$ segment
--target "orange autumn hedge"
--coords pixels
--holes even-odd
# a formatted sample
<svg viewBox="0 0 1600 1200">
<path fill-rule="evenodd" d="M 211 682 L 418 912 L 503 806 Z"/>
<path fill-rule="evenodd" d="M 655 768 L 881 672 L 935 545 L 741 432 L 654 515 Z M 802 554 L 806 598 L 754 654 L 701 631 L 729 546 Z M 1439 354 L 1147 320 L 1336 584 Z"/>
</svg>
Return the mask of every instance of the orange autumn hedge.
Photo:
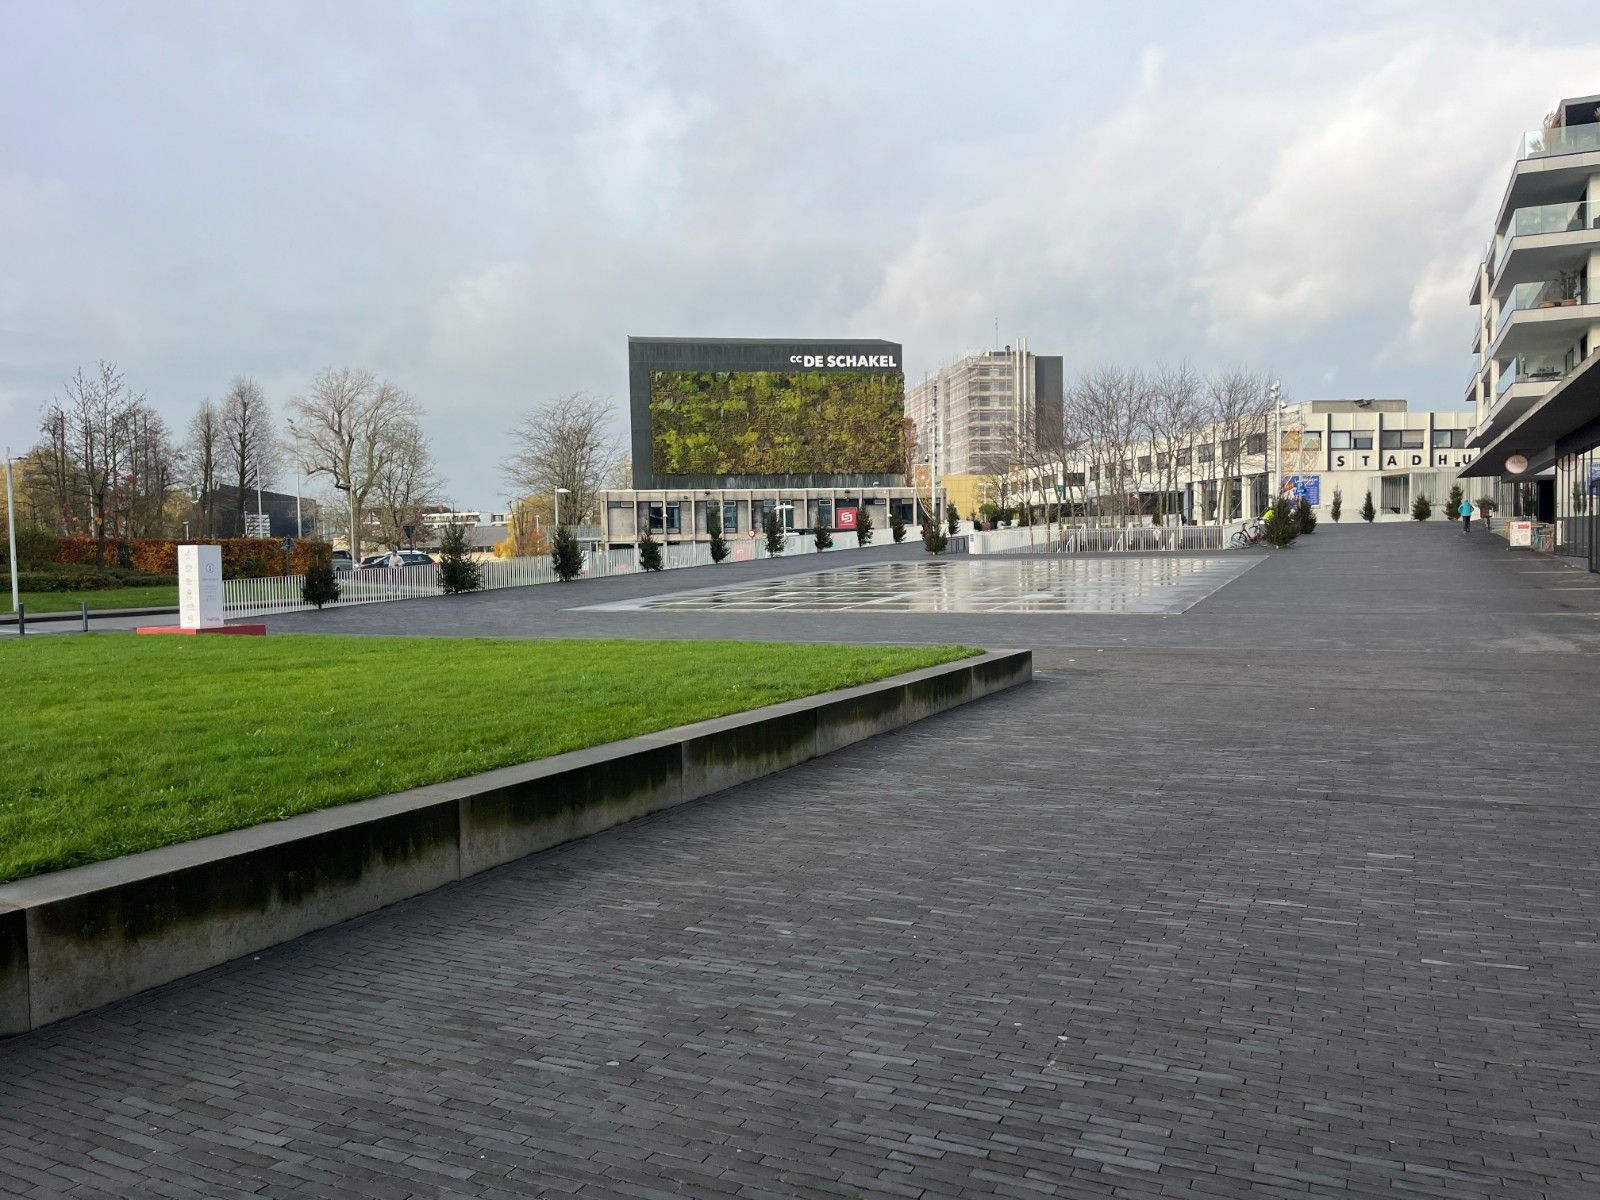
<svg viewBox="0 0 1600 1200">
<path fill-rule="evenodd" d="M 177 547 L 181 544 L 220 545 L 224 578 L 256 578 L 282 575 L 284 557 L 280 541 L 273 539 L 241 539 L 194 539 L 189 543 L 176 539 L 108 539 L 106 545 L 107 562 L 114 565 L 119 562 L 122 548 L 127 546 L 129 566 L 138 571 L 169 575 L 177 573 Z M 52 561 L 70 564 L 91 564 L 97 561 L 95 540 L 87 537 L 57 537 Z M 290 554 L 290 573 L 303 574 L 311 565 L 331 563 L 331 545 L 322 541 L 301 540 L 295 542 Z"/>
</svg>

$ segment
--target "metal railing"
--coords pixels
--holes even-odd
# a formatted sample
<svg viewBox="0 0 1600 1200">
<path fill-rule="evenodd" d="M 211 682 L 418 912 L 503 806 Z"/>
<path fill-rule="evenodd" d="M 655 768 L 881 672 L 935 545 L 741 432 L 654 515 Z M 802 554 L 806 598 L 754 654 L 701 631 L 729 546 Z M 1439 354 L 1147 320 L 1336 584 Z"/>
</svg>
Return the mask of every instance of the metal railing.
<svg viewBox="0 0 1600 1200">
<path fill-rule="evenodd" d="M 1225 548 L 1232 533 L 1240 527 L 1240 522 L 1227 525 L 1165 525 L 1055 524 L 977 532 L 964 536 L 965 553 L 983 554 L 1146 552 L 1219 550 Z"/>
<path fill-rule="evenodd" d="M 396 568 L 377 568 L 338 573 L 340 596 L 334 607 L 431 597 L 443 594 L 436 565 L 419 565 Z M 315 607 L 303 599 L 304 575 L 224 580 L 224 611 L 231 617 L 299 611 Z M 481 590 L 496 590 L 557 582 L 549 555 L 479 561 Z M 639 557 L 636 546 L 584 550 L 581 578 L 601 578 L 640 572 Z M 709 542 L 662 544 L 663 570 L 712 565 Z M 746 562 L 770 557 L 763 538 L 729 538 L 728 562 Z M 781 557 L 818 553 L 813 535 L 790 533 Z M 836 533 L 827 553 L 858 548 L 854 533 Z"/>
</svg>

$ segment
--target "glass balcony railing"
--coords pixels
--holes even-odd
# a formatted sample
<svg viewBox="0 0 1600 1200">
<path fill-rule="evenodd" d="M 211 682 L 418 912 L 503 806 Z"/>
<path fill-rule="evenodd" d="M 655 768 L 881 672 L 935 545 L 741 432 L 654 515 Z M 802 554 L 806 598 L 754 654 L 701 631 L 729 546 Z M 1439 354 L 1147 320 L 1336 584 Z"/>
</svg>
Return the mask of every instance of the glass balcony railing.
<svg viewBox="0 0 1600 1200">
<path fill-rule="evenodd" d="M 1518 160 L 1600 150 L 1600 122 L 1536 131 L 1525 133 Z"/>
<path fill-rule="evenodd" d="M 1564 359 L 1534 356 L 1520 356 L 1500 367 L 1496 392 L 1497 398 L 1513 385 L 1520 383 L 1553 383 L 1565 377 L 1570 371 Z"/>
<path fill-rule="evenodd" d="M 1496 338 L 1503 330 L 1512 314 L 1517 311 L 1578 305 L 1586 302 L 1586 290 L 1582 274 L 1574 271 L 1557 280 L 1535 281 L 1516 286 L 1502 306 L 1496 326 Z"/>
<path fill-rule="evenodd" d="M 1593 228 L 1600 228 L 1600 205 L 1578 201 L 1520 208 L 1515 211 L 1495 256 L 1492 273 L 1497 274 L 1511 248 L 1514 239 L 1521 236 L 1583 231 Z"/>
</svg>

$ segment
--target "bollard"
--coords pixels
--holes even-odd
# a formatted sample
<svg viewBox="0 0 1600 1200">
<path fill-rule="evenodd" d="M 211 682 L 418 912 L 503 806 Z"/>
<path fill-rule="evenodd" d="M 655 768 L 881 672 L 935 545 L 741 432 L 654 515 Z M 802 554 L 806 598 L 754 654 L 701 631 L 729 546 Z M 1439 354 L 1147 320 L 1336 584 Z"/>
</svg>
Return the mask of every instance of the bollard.
<svg viewBox="0 0 1600 1200">
<path fill-rule="evenodd" d="M 86 633 L 89 632 L 89 618 L 87 604 L 86 600 L 81 602 L 82 631 Z"/>
</svg>

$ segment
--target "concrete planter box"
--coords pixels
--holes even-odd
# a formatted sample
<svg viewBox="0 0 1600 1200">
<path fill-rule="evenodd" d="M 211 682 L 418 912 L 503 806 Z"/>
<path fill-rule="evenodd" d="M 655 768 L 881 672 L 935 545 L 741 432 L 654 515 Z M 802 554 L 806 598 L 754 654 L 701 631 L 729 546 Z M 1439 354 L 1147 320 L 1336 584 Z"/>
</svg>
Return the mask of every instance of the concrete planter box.
<svg viewBox="0 0 1600 1200">
<path fill-rule="evenodd" d="M 1031 679 L 1031 652 L 995 652 L 853 688 L 833 692 L 103 862 L 0 885 L 0 1035 L 17 1034 L 362 914 L 521 857 L 757 778 Z"/>
</svg>

